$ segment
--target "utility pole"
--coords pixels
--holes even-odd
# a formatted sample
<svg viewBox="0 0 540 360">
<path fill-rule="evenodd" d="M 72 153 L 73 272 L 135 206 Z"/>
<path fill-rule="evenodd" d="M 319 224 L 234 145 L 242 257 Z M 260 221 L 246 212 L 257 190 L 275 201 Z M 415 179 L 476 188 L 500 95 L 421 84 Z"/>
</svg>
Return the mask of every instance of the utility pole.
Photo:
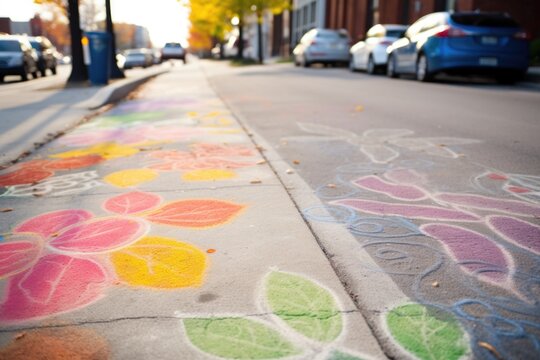
<svg viewBox="0 0 540 360">
<path fill-rule="evenodd" d="M 112 20 L 111 11 L 110 0 L 105 0 L 106 12 L 106 30 L 111 37 L 111 47 L 110 60 L 109 58 L 110 64 L 110 78 L 115 79 L 125 78 L 125 74 L 119 68 L 116 61 L 116 45 L 114 29 Z"/>
</svg>

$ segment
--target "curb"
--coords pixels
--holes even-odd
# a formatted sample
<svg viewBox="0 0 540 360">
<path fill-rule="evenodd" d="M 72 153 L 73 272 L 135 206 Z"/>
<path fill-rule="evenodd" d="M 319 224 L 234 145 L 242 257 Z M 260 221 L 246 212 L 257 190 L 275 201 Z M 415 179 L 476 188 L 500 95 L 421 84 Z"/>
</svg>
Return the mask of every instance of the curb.
<svg viewBox="0 0 540 360">
<path fill-rule="evenodd" d="M 75 107 L 82 108 L 91 110 L 95 110 L 107 104 L 114 103 L 120 100 L 126 96 L 137 87 L 149 80 L 159 75 L 169 72 L 171 69 L 161 69 L 140 75 L 136 77 L 124 79 L 104 87 L 89 99 L 80 103 Z"/>
</svg>

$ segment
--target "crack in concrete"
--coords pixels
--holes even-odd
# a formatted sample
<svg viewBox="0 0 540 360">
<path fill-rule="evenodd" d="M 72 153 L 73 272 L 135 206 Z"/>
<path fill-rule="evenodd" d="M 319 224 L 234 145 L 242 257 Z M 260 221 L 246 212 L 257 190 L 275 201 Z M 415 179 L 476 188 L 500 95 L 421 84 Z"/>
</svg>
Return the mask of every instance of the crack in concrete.
<svg viewBox="0 0 540 360">
<path fill-rule="evenodd" d="M 82 321 L 66 324 L 56 324 L 46 325 L 26 326 L 0 329 L 0 334 L 5 333 L 46 329 L 66 328 L 76 326 L 80 326 L 106 324 L 116 323 L 126 321 L 134 321 L 147 320 L 156 321 L 179 320 L 199 318 L 203 319 L 208 318 L 212 318 L 216 320 L 222 319 L 239 318 L 254 318 L 265 317 L 274 315 L 279 316 L 278 313 L 268 312 L 263 313 L 258 313 L 239 315 L 230 314 L 232 315 L 200 316 L 190 315 L 186 314 L 185 316 L 165 316 L 161 315 L 151 316 L 142 316 L 124 317 L 108 319 Z M 356 308 L 351 310 L 336 311 L 335 314 L 343 314 L 360 313 Z M 304 315 L 296 315 L 297 317 L 308 316 L 313 316 L 306 314 Z"/>
</svg>

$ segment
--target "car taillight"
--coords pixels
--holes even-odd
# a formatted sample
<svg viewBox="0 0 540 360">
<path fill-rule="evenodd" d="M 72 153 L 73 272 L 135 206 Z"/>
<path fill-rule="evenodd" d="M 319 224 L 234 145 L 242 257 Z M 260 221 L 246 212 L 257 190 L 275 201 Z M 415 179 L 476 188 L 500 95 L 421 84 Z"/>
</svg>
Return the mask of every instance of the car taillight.
<svg viewBox="0 0 540 360">
<path fill-rule="evenodd" d="M 458 28 L 451 27 L 449 26 L 445 26 L 445 27 L 435 34 L 435 36 L 440 38 L 457 37 L 463 37 L 468 35 L 468 33 Z"/>
<path fill-rule="evenodd" d="M 526 40 L 530 40 L 531 39 L 531 35 L 527 32 L 526 31 L 522 31 L 514 34 L 513 37 L 516 39 Z"/>
<path fill-rule="evenodd" d="M 380 44 L 381 45 L 389 46 L 390 45 L 394 42 L 386 40 L 385 41 L 381 41 Z"/>
<path fill-rule="evenodd" d="M 317 42 L 314 40 L 313 39 L 310 43 L 310 45 L 317 45 Z"/>
</svg>

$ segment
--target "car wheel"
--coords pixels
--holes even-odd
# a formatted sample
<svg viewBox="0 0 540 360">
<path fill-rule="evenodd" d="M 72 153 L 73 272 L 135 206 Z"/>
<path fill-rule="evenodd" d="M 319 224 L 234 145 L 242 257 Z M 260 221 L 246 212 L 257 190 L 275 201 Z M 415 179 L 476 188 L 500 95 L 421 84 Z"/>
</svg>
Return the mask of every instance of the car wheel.
<svg viewBox="0 0 540 360">
<path fill-rule="evenodd" d="M 352 72 L 356 72 L 357 69 L 356 68 L 354 64 L 354 57 L 351 57 L 350 61 L 349 62 L 349 70 Z"/>
<path fill-rule="evenodd" d="M 54 68 L 51 68 L 51 71 L 53 75 L 56 75 L 57 74 L 57 70 L 56 67 L 52 67 Z"/>
<path fill-rule="evenodd" d="M 35 79 L 39 78 L 40 72 L 37 70 L 31 73 L 32 74 L 32 78 Z"/>
<path fill-rule="evenodd" d="M 368 62 L 366 72 L 371 75 L 375 74 L 376 70 L 376 68 L 372 55 L 370 55 L 368 59 Z"/>
<path fill-rule="evenodd" d="M 0 75 L 0 83 L 3 83 L 4 81 L 4 75 Z"/>
<path fill-rule="evenodd" d="M 25 65 L 23 70 L 21 74 L 20 74 L 22 82 L 23 81 L 28 81 L 28 67 L 29 66 Z"/>
<path fill-rule="evenodd" d="M 394 56 L 390 54 L 388 57 L 387 70 L 387 76 L 391 78 L 397 78 L 400 76 L 399 75 L 396 71 L 396 61 Z"/>
<path fill-rule="evenodd" d="M 46 75 L 46 69 L 42 69 L 44 70 L 39 70 L 40 75 L 41 77 L 45 77 Z"/>
<path fill-rule="evenodd" d="M 416 79 L 419 81 L 423 82 L 427 82 L 432 81 L 433 77 L 433 75 L 429 70 L 429 65 L 426 56 L 423 54 L 421 54 L 418 59 L 416 69 Z"/>
</svg>

